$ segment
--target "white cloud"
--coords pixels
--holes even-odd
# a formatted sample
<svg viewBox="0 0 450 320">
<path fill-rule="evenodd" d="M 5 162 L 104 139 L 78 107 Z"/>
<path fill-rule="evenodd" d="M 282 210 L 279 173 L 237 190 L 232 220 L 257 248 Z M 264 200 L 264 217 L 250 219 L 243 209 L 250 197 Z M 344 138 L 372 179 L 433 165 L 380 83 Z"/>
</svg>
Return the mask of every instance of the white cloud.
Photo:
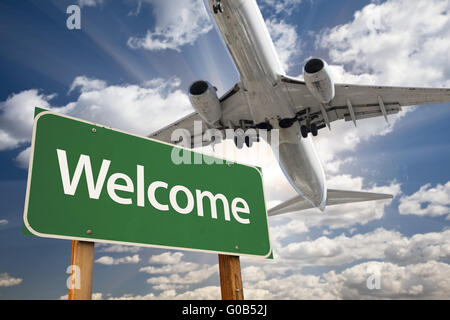
<svg viewBox="0 0 450 320">
<path fill-rule="evenodd" d="M 216 286 L 208 286 L 199 288 L 181 293 L 177 294 L 176 289 L 171 289 L 164 291 L 158 295 L 153 294 L 155 293 L 150 293 L 146 295 L 140 295 L 126 294 L 120 297 L 111 297 L 110 300 L 154 300 L 158 299 L 171 300 L 216 300 L 220 299 L 220 287 Z"/>
<path fill-rule="evenodd" d="M 96 243 L 96 247 L 99 247 L 99 252 L 103 252 L 122 253 L 126 253 L 124 252 L 132 253 L 136 253 L 140 251 L 141 247 L 133 246 L 122 245 L 112 244 Z"/>
<path fill-rule="evenodd" d="M 28 147 L 26 148 L 18 154 L 16 158 L 14 158 L 14 161 L 18 167 L 24 169 L 28 169 L 29 165 L 30 156 L 31 152 L 31 147 Z"/>
<path fill-rule="evenodd" d="M 285 215 L 285 217 L 294 220 L 302 221 L 307 228 L 328 226 L 331 229 L 343 228 L 366 224 L 371 221 L 380 219 L 384 216 L 386 207 L 392 202 L 389 200 L 380 200 L 378 201 L 373 201 L 333 206 L 329 206 L 324 213 L 317 212 L 317 209 L 311 209 Z M 381 186 L 374 186 L 367 188 L 363 188 L 363 177 L 353 177 L 349 175 L 338 175 L 330 178 L 328 182 L 328 188 L 350 190 L 358 190 L 370 192 L 390 194 L 395 197 L 401 193 L 400 184 L 393 182 L 389 185 Z"/>
<path fill-rule="evenodd" d="M 416 0 L 412 6 L 408 0 L 391 0 L 380 4 L 370 4 L 355 13 L 353 20 L 348 23 L 324 30 L 317 35 L 317 44 L 319 49 L 328 51 L 330 59 L 330 72 L 336 83 L 376 84 L 386 85 L 433 87 L 450 86 L 450 62 L 445 58 L 450 48 L 450 42 L 445 40 L 450 38 L 450 2 L 439 0 Z M 408 107 L 397 115 L 389 116 L 389 125 L 381 118 L 359 120 L 357 129 L 347 122 L 340 121 L 332 123 L 332 132 L 322 131 L 316 139 L 319 155 L 326 164 L 338 160 L 339 154 L 345 151 L 353 151 L 359 143 L 369 141 L 372 137 L 389 134 L 401 118 L 405 116 L 405 112 L 413 111 L 415 107 Z"/>
<path fill-rule="evenodd" d="M 34 108 L 39 107 L 87 120 L 103 124 L 107 126 L 142 135 L 146 135 L 187 114 L 193 111 L 186 93 L 179 89 L 180 80 L 176 78 L 165 80 L 159 78 L 153 79 L 141 85 L 107 85 L 105 81 L 81 76 L 75 78 L 71 86 L 71 92 L 79 88 L 79 95 L 76 100 L 61 107 L 51 106 L 50 102 L 56 95 L 46 95 L 36 90 L 28 90 L 9 96 L 6 101 L 0 103 L 0 151 L 16 148 L 31 142 Z M 23 150 L 15 159 L 16 164 L 23 168 L 28 168 L 30 148 Z"/>
<path fill-rule="evenodd" d="M 429 216 L 433 217 L 447 215 L 450 213 L 450 181 L 444 185 L 438 184 L 433 188 L 430 183 L 423 186 L 415 193 L 409 196 L 404 196 L 400 198 L 399 213 L 403 215 L 408 215 Z M 446 217 L 450 218 L 450 215 Z"/>
<path fill-rule="evenodd" d="M 328 279 L 336 282 L 336 286 L 339 290 L 340 298 L 345 299 L 374 299 L 379 298 L 384 299 L 388 298 L 393 299 L 447 299 L 450 293 L 450 282 L 447 276 L 450 271 L 450 265 L 433 261 L 424 263 L 400 266 L 391 263 L 377 262 L 372 262 L 364 263 L 348 269 L 337 275 L 330 274 Z M 370 269 L 377 269 L 380 276 L 381 284 L 380 289 L 369 290 L 367 287 L 367 279 L 371 274 Z"/>
<path fill-rule="evenodd" d="M 360 75 L 366 73 L 374 75 L 377 83 L 383 84 L 400 85 L 439 86 L 450 85 L 450 64 L 446 56 L 450 49 L 450 42 L 445 40 L 450 37 L 450 21 L 449 16 L 450 2 L 443 0 L 421 0 L 415 1 L 413 6 L 409 0 L 391 0 L 380 4 L 370 4 L 355 13 L 353 21 L 349 23 L 325 30 L 318 38 L 318 45 L 322 48 L 329 50 L 329 54 L 334 63 L 340 63 L 350 67 L 353 74 Z M 373 76 L 368 79 L 374 80 Z"/>
<path fill-rule="evenodd" d="M 96 293 L 92 293 L 91 298 L 93 300 L 102 300 L 103 298 L 103 294 L 98 292 Z M 68 295 L 67 294 L 65 295 L 61 296 L 60 295 L 59 300 L 68 300 Z"/>
<path fill-rule="evenodd" d="M 143 267 L 138 270 L 141 272 L 145 272 L 151 274 L 164 274 L 181 273 L 188 272 L 196 270 L 200 268 L 200 265 L 196 263 L 180 261 L 174 264 L 168 264 L 161 267 L 157 267 L 151 266 Z"/>
<path fill-rule="evenodd" d="M 0 226 L 4 226 L 4 225 L 8 224 L 8 220 L 4 219 L 1 219 L 0 222 Z"/>
<path fill-rule="evenodd" d="M 246 299 L 447 299 L 450 293 L 450 281 L 447 276 L 450 272 L 450 265 L 440 262 L 432 261 L 404 266 L 400 266 L 392 263 L 370 261 L 347 268 L 340 272 L 331 271 L 318 275 L 311 275 L 298 273 L 287 275 L 274 274 L 260 268 L 247 268 L 243 269 L 244 295 Z M 176 289 L 168 289 L 157 295 L 150 293 L 146 295 L 139 295 L 127 294 L 117 298 L 111 297 L 110 299 L 136 300 L 145 299 L 220 299 L 220 288 L 216 286 L 205 286 L 193 290 L 177 293 Z M 367 285 L 367 279 L 375 273 L 380 277 L 380 289 L 369 289 Z M 257 276 L 247 276 L 252 273 L 257 273 Z"/>
<path fill-rule="evenodd" d="M 99 5 L 102 5 L 104 2 L 104 0 L 78 0 L 78 5 L 81 7 L 87 6 L 92 7 Z"/>
<path fill-rule="evenodd" d="M 349 237 L 343 234 L 334 238 L 322 237 L 316 239 L 312 241 L 307 241 L 291 243 L 282 248 L 278 253 L 280 258 L 294 260 L 300 265 L 323 266 L 341 265 L 360 260 L 373 260 L 377 259 L 392 262 L 399 264 L 410 264 L 435 260 L 446 260 L 450 259 L 450 230 L 439 232 L 423 234 L 418 234 L 408 238 L 396 231 L 380 228 L 365 234 L 359 234 Z"/>
<path fill-rule="evenodd" d="M 35 89 L 33 89 L 10 95 L 5 102 L 0 101 L 0 151 L 16 148 L 23 144 L 30 142 L 33 122 L 34 107 L 40 107 L 50 109 L 49 102 L 56 95 L 46 95 Z"/>
<path fill-rule="evenodd" d="M 386 260 L 401 264 L 405 264 L 429 261 L 434 260 L 440 260 L 444 261 L 450 259 L 450 229 L 442 232 L 435 232 L 423 234 L 417 234 L 408 239 L 403 237 L 397 239 L 393 239 L 392 243 L 385 249 L 385 256 Z"/>
<path fill-rule="evenodd" d="M 261 267 L 252 265 L 242 269 L 241 272 L 243 281 L 253 282 L 262 281 L 266 279 L 266 274 Z"/>
<path fill-rule="evenodd" d="M 197 270 L 190 271 L 184 274 L 177 273 L 166 276 L 152 277 L 147 279 L 147 283 L 155 285 L 164 284 L 191 284 L 189 285 L 200 283 L 205 280 L 206 280 L 214 274 L 218 272 L 218 265 L 203 265 Z"/>
<path fill-rule="evenodd" d="M 375 118 L 358 120 L 356 129 L 351 122 L 337 121 L 331 124 L 332 131 L 324 129 L 320 133 L 314 140 L 316 144 L 316 148 L 320 158 L 324 163 L 327 168 L 331 166 L 332 171 L 326 173 L 336 173 L 336 170 L 333 171 L 333 166 L 341 165 L 343 160 L 341 158 L 343 152 L 354 151 L 360 143 L 367 143 L 373 138 L 379 136 L 385 136 L 393 131 L 397 122 L 405 116 L 407 112 L 411 112 L 415 108 L 405 108 L 398 114 L 389 116 L 389 123 L 385 122 L 384 118 Z M 351 81 L 344 81 L 348 83 Z"/>
<path fill-rule="evenodd" d="M 102 300 L 103 298 L 103 294 L 101 293 L 93 293 L 92 296 L 92 300 Z"/>
<path fill-rule="evenodd" d="M 164 253 L 157 255 L 152 256 L 149 260 L 150 265 L 151 264 L 175 264 L 179 263 L 184 255 L 182 252 L 173 252 L 175 253 L 169 252 L 164 252 Z"/>
<path fill-rule="evenodd" d="M 163 265 L 159 267 L 149 266 L 140 268 L 139 271 L 154 275 L 163 274 L 167 274 L 167 276 L 152 277 L 147 279 L 147 283 L 151 284 L 154 290 L 171 290 L 184 288 L 188 285 L 198 284 L 209 278 L 214 274 L 218 272 L 218 267 L 215 265 L 199 264 L 191 262 L 182 261 L 184 254 L 181 252 L 165 252 L 161 254 L 152 256 L 149 260 L 150 265 L 151 264 Z"/>
<path fill-rule="evenodd" d="M 278 241 L 292 235 L 300 234 L 308 232 L 308 228 L 304 221 L 298 220 L 289 219 L 285 219 L 282 223 L 270 227 L 270 236 L 272 241 Z"/>
<path fill-rule="evenodd" d="M 156 51 L 170 49 L 179 51 L 181 47 L 188 44 L 192 44 L 201 36 L 209 32 L 213 26 L 209 18 L 202 0 L 183 1 L 173 0 L 159 1 L 145 0 L 153 6 L 153 10 L 156 21 L 154 30 L 148 30 L 144 37 L 132 37 L 128 39 L 128 44 L 131 48 L 136 49 L 142 48 L 147 50 Z"/>
<path fill-rule="evenodd" d="M 0 275 L 0 287 L 9 287 L 13 286 L 18 285 L 24 280 L 20 278 L 16 278 L 11 276 L 7 273 L 3 273 L 1 274 Z"/>
<path fill-rule="evenodd" d="M 105 265 L 109 265 L 130 264 L 136 264 L 140 262 L 140 258 L 138 254 L 135 255 L 131 256 L 127 256 L 119 258 L 114 258 L 110 256 L 103 256 L 94 261 L 97 263 Z"/>
<path fill-rule="evenodd" d="M 66 106 L 69 115 L 95 122 L 101 123 L 108 126 L 128 131 L 142 135 L 146 135 L 168 123 L 172 122 L 174 118 L 180 117 L 192 111 L 187 95 L 176 87 L 181 83 L 176 79 L 172 79 L 165 81 L 160 80 L 146 83 L 145 86 L 131 85 L 114 85 L 103 87 L 93 88 L 91 84 L 92 78 L 91 81 L 84 85 L 77 101 L 70 103 Z M 80 78 L 76 78 L 75 82 Z"/>
<path fill-rule="evenodd" d="M 80 88 L 80 91 L 83 92 L 95 91 L 100 90 L 106 88 L 106 82 L 102 80 L 95 79 L 89 78 L 85 76 L 80 76 L 76 77 L 71 86 L 69 92 L 70 93 L 76 89 L 76 88 Z"/>
<path fill-rule="evenodd" d="M 274 43 L 279 58 L 282 65 L 285 70 L 289 70 L 289 67 L 292 66 L 292 60 L 301 53 L 301 47 L 298 38 L 296 30 L 294 25 L 289 24 L 282 20 L 281 21 L 274 18 L 268 19 L 265 22 L 271 37 Z"/>
<path fill-rule="evenodd" d="M 271 10 L 273 10 L 275 14 L 285 13 L 290 15 L 292 12 L 303 0 L 264 0 L 263 3 L 268 6 Z"/>
<path fill-rule="evenodd" d="M 177 294 L 173 293 L 175 294 L 169 298 L 171 299 L 182 300 L 194 300 L 192 299 L 201 300 L 211 300 L 215 299 L 216 300 L 220 299 L 220 288 L 216 286 L 209 286 L 200 288 L 191 291 L 187 291 L 183 293 Z"/>
<path fill-rule="evenodd" d="M 262 293 L 264 299 L 387 299 L 403 299 L 407 298 L 426 299 L 446 299 L 450 293 L 450 282 L 447 275 L 450 270 L 450 265 L 444 263 L 432 261 L 424 263 L 405 266 L 400 266 L 390 263 L 372 261 L 356 265 L 346 269 L 339 273 L 331 271 L 318 276 L 314 275 L 295 274 L 284 277 L 274 277 L 260 281 L 249 281 L 244 284 L 244 294 L 248 300 L 253 298 L 252 293 Z M 367 279 L 372 275 L 375 269 L 379 275 L 381 284 L 380 289 L 374 289 L 370 290 L 367 286 Z"/>
</svg>

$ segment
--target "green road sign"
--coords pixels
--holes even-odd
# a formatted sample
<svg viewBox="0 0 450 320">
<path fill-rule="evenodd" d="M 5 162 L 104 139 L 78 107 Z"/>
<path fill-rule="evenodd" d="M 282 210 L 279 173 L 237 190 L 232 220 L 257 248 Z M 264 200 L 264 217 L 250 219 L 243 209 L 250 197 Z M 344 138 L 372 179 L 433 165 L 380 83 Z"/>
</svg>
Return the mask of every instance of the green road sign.
<svg viewBox="0 0 450 320">
<path fill-rule="evenodd" d="M 44 110 L 35 117 L 24 217 L 24 224 L 32 234 L 44 237 L 187 249 L 230 254 L 268 257 L 271 251 L 261 172 L 257 168 L 234 163 L 229 165 L 224 161 L 182 148 L 126 133 L 99 125 L 50 112 Z M 173 155 L 182 155 L 183 159 L 189 157 L 204 160 L 202 164 L 189 164 L 172 161 Z"/>
</svg>

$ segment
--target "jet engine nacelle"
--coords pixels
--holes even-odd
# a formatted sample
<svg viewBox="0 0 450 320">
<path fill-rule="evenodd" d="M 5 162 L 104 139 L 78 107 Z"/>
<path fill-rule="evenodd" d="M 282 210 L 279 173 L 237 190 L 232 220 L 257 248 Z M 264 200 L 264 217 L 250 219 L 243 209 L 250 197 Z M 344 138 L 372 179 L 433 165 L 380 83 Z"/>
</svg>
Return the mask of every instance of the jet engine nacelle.
<svg viewBox="0 0 450 320">
<path fill-rule="evenodd" d="M 317 58 L 312 58 L 305 64 L 304 71 L 304 79 L 307 87 L 312 94 L 320 103 L 327 104 L 334 98 L 335 94 L 335 90 L 334 83 L 329 74 L 328 70 L 328 66 L 326 62 L 321 59 Z"/>
<path fill-rule="evenodd" d="M 197 81 L 190 85 L 189 92 L 189 96 L 191 103 L 194 108 L 199 114 L 203 120 L 212 125 L 221 119 L 222 115 L 222 110 L 220 102 L 216 92 L 218 90 L 209 83 L 205 81 Z"/>
</svg>

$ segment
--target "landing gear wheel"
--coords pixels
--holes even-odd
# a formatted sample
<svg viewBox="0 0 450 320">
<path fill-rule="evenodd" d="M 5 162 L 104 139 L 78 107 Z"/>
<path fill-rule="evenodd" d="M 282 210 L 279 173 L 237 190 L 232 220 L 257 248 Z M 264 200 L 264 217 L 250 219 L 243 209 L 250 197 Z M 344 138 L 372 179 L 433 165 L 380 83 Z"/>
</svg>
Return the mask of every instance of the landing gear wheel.
<svg viewBox="0 0 450 320">
<path fill-rule="evenodd" d="M 248 147 L 246 148 L 250 148 L 252 146 L 252 142 L 250 137 L 247 135 L 246 135 L 244 139 L 245 145 Z"/>
<path fill-rule="evenodd" d="M 301 134 L 303 138 L 307 138 L 308 134 L 308 129 L 305 125 L 301 125 L 300 128 Z"/>
<path fill-rule="evenodd" d="M 235 136 L 234 139 L 235 146 L 239 149 L 239 150 L 243 148 L 244 141 L 243 137 L 239 136 Z"/>
<path fill-rule="evenodd" d="M 313 124 L 312 122 L 310 130 L 312 134 L 314 137 L 318 135 L 318 131 L 317 126 L 314 122 Z"/>
</svg>

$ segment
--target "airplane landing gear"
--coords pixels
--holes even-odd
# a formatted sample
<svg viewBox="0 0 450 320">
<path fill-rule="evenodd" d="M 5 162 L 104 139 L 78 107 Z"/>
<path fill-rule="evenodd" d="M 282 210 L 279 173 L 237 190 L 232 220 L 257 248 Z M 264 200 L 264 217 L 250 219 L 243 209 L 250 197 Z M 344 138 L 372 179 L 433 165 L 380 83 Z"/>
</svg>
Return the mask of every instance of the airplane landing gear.
<svg viewBox="0 0 450 320">
<path fill-rule="evenodd" d="M 255 134 L 249 133 L 251 134 L 246 133 L 240 134 L 236 134 L 234 138 L 234 141 L 235 145 L 238 149 L 242 149 L 244 145 L 244 143 L 247 148 L 251 148 L 254 142 L 260 142 L 260 138 L 259 134 L 255 132 Z"/>
<path fill-rule="evenodd" d="M 318 129 L 316 124 L 315 123 L 311 123 L 309 126 L 309 128 L 305 125 L 301 125 L 300 128 L 301 134 L 303 138 L 307 138 L 309 132 L 311 132 L 311 133 L 314 137 L 318 135 Z"/>
<path fill-rule="evenodd" d="M 314 123 L 312 123 L 311 126 L 310 131 L 314 137 L 318 135 L 318 129 L 316 124 Z"/>
<path fill-rule="evenodd" d="M 308 134 L 309 130 L 308 132 L 308 128 L 304 125 L 301 125 L 300 128 L 301 134 L 303 138 L 307 138 Z"/>
</svg>

